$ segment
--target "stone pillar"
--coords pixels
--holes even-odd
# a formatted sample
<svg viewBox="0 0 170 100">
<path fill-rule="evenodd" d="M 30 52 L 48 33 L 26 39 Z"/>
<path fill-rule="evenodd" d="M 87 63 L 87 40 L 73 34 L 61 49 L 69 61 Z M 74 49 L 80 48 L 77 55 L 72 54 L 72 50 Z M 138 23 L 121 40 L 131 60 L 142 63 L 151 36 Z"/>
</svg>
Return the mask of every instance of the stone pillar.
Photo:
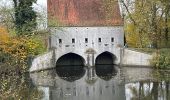
<svg viewBox="0 0 170 100">
<path fill-rule="evenodd" d="M 120 66 L 124 65 L 123 64 L 123 60 L 124 52 L 124 48 L 120 48 Z"/>
<path fill-rule="evenodd" d="M 96 53 L 94 49 L 90 48 L 88 49 L 87 49 L 85 53 L 87 54 L 87 64 L 85 64 L 89 67 L 94 67 L 95 65 L 95 59 L 94 54 Z"/>
<path fill-rule="evenodd" d="M 89 67 L 93 67 L 94 65 L 94 53 L 88 53 L 87 56 L 87 66 Z"/>
</svg>

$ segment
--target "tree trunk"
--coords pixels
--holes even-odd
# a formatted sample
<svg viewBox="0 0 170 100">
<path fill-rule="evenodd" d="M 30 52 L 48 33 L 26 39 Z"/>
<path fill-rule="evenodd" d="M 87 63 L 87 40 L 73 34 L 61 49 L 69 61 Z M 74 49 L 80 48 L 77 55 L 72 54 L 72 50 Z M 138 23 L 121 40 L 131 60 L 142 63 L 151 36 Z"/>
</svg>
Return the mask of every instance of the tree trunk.
<svg viewBox="0 0 170 100">
<path fill-rule="evenodd" d="M 154 48 L 158 48 L 157 39 L 158 39 L 157 36 L 157 28 L 156 17 L 157 17 L 156 13 L 157 11 L 156 4 L 157 3 L 153 2 L 152 11 L 152 25 L 151 23 L 152 27 L 152 33 L 153 31 L 152 35 L 153 41 L 152 40 L 153 46 Z"/>
<path fill-rule="evenodd" d="M 166 14 L 165 19 L 165 43 L 167 48 L 168 46 L 168 39 L 169 41 L 168 36 L 169 31 L 168 26 L 168 14 Z"/>
</svg>

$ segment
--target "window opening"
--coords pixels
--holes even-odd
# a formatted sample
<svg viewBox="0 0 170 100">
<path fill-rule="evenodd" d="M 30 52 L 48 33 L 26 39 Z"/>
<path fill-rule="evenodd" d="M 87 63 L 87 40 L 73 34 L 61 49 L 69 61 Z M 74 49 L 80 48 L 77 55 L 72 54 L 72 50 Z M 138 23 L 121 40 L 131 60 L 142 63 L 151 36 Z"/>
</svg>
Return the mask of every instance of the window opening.
<svg viewBox="0 0 170 100">
<path fill-rule="evenodd" d="M 114 38 L 112 36 L 111 41 L 112 42 L 114 42 Z"/>
<path fill-rule="evenodd" d="M 88 38 L 85 38 L 85 43 L 88 43 Z"/>
<path fill-rule="evenodd" d="M 59 43 L 61 44 L 62 43 L 62 39 L 59 39 Z"/>
<path fill-rule="evenodd" d="M 75 43 L 75 39 L 73 37 L 72 42 L 73 43 Z"/>
<path fill-rule="evenodd" d="M 98 38 L 98 42 L 101 42 L 101 38 Z"/>
</svg>

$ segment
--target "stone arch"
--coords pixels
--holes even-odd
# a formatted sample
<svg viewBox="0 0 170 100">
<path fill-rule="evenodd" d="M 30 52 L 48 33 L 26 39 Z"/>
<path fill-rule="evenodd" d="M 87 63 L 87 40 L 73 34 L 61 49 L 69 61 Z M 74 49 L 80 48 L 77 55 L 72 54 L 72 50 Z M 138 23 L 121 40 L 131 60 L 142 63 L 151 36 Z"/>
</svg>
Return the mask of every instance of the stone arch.
<svg viewBox="0 0 170 100">
<path fill-rule="evenodd" d="M 97 56 L 95 62 L 96 75 L 102 79 L 106 80 L 110 80 L 113 76 L 114 75 L 116 75 L 117 71 L 115 67 L 114 66 L 116 65 L 114 65 L 117 58 L 115 55 L 107 51 L 106 51 L 102 53 Z"/>
<path fill-rule="evenodd" d="M 65 54 L 60 57 L 59 58 L 56 63 L 56 71 L 58 75 L 60 78 L 71 82 L 79 79 L 85 75 L 85 68 L 84 70 L 85 61 L 83 57 L 75 53 L 69 53 Z"/>
<path fill-rule="evenodd" d="M 65 66 L 69 65 L 70 67 L 70 65 L 83 66 L 85 65 L 85 60 L 82 56 L 75 53 L 70 52 L 70 53 L 65 54 L 58 58 L 58 60 L 56 62 L 56 66 Z"/>
<path fill-rule="evenodd" d="M 115 55 L 110 52 L 107 51 L 103 52 L 96 57 L 95 62 L 96 65 L 102 65 L 115 64 L 115 62 L 117 59 L 116 55 Z"/>
</svg>

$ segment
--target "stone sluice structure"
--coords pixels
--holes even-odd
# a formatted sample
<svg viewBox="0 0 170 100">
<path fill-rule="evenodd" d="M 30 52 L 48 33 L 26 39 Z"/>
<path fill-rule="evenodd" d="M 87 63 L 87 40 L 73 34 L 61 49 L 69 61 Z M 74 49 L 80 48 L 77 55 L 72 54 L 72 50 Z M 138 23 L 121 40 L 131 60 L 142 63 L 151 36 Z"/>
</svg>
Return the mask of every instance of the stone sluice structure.
<svg viewBox="0 0 170 100">
<path fill-rule="evenodd" d="M 79 65 L 87 66 L 91 67 L 97 65 L 105 65 L 112 64 L 121 65 L 119 64 L 126 65 L 149 65 L 147 60 L 151 58 L 150 55 L 129 50 L 124 49 L 124 34 L 123 23 L 122 18 L 120 12 L 119 4 L 117 0 L 112 1 L 112 0 L 105 2 L 102 0 L 47 0 L 48 16 L 48 27 L 50 31 L 51 35 L 49 39 L 49 52 L 43 55 L 37 57 L 33 60 L 32 65 L 30 69 L 30 72 L 47 69 L 51 68 L 55 68 L 56 66 Z"/>
<path fill-rule="evenodd" d="M 50 48 L 53 48 L 55 52 L 55 62 L 60 61 L 56 64 L 61 65 L 61 64 L 66 65 L 81 65 L 81 61 L 80 63 L 78 59 L 82 59 L 84 65 L 89 66 L 93 66 L 97 63 L 95 62 L 101 62 L 97 64 L 119 64 L 120 62 L 120 48 L 124 46 L 124 39 L 123 22 L 120 13 L 118 1 L 110 2 L 112 1 L 106 2 L 102 0 L 48 0 L 48 14 L 49 20 L 57 20 L 60 24 L 58 29 L 55 25 L 54 27 L 49 24 L 50 31 L 52 35 L 51 36 L 49 44 Z M 113 62 L 108 62 L 108 55 L 113 56 L 111 57 L 112 61 Z M 99 61 L 96 61 L 97 57 Z M 105 59 L 100 59 L 104 57 Z"/>
</svg>

